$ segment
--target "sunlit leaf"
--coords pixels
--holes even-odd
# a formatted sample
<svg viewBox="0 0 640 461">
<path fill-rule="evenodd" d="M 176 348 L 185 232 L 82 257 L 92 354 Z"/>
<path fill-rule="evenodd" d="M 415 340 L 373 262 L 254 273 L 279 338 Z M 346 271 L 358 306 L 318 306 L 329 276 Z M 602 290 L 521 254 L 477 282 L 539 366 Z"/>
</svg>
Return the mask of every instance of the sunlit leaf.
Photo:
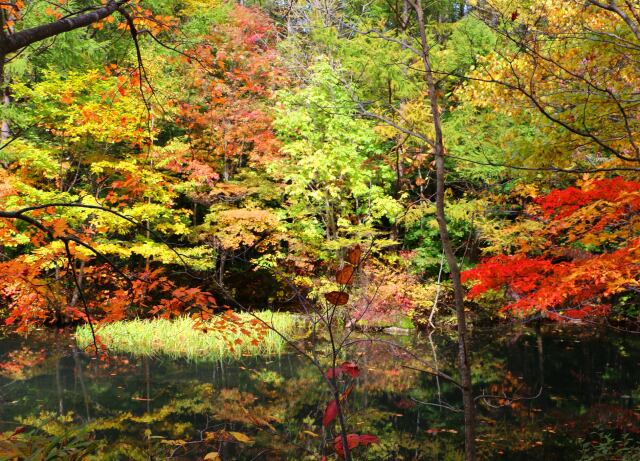
<svg viewBox="0 0 640 461">
<path fill-rule="evenodd" d="M 252 443 L 253 441 L 250 437 L 245 434 L 238 432 L 229 431 L 229 435 L 230 434 L 238 441 L 244 443 Z"/>
</svg>

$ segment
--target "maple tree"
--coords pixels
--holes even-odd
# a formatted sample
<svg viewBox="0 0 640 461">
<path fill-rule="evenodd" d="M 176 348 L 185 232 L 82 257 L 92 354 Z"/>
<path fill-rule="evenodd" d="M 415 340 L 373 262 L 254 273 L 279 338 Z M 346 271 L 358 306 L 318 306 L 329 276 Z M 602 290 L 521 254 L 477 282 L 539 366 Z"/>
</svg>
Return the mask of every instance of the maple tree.
<svg viewBox="0 0 640 461">
<path fill-rule="evenodd" d="M 181 103 L 181 123 L 188 128 L 191 159 L 213 165 L 225 181 L 230 180 L 241 166 L 263 165 L 273 160 L 278 155 L 278 145 L 271 126 L 271 117 L 265 107 L 273 96 L 274 90 L 284 83 L 284 73 L 278 62 L 279 57 L 275 49 L 276 28 L 261 12 L 238 6 L 230 10 L 226 23 L 215 26 L 184 59 L 191 63 L 186 78 L 190 81 L 194 100 Z"/>
<path fill-rule="evenodd" d="M 502 231 L 512 235 L 507 249 L 512 254 L 502 254 L 490 257 L 463 274 L 463 279 L 477 281 L 468 294 L 469 298 L 474 298 L 490 290 L 506 290 L 506 294 L 515 299 L 502 309 L 521 315 L 541 314 L 552 319 L 579 318 L 606 314 L 614 297 L 624 292 L 636 292 L 639 286 L 640 240 L 638 236 L 640 227 L 636 216 L 640 207 L 640 183 L 617 176 L 612 178 L 584 178 L 577 187 L 555 190 L 535 198 L 525 211 L 526 217 Z M 524 233 L 532 228 L 530 221 L 536 223 L 533 233 Z"/>
</svg>

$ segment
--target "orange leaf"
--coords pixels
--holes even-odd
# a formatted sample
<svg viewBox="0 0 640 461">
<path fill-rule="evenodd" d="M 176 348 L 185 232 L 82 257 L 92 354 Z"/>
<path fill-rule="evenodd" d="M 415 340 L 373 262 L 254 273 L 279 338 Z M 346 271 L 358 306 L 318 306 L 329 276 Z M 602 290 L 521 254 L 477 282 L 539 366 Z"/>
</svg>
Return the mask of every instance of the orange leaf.
<svg viewBox="0 0 640 461">
<path fill-rule="evenodd" d="M 54 238 L 57 238 L 65 235 L 68 228 L 66 221 L 63 219 L 59 218 L 52 221 L 51 226 L 52 234 Z"/>
<path fill-rule="evenodd" d="M 61 102 L 68 105 L 73 103 L 74 101 L 73 94 L 71 91 L 67 91 L 63 93 L 60 99 Z"/>
<path fill-rule="evenodd" d="M 329 303 L 337 306 L 340 305 L 344 305 L 349 301 L 349 296 L 347 293 L 339 291 L 335 291 L 324 294 L 325 298 Z"/>
<path fill-rule="evenodd" d="M 346 266 L 342 269 L 336 273 L 336 279 L 337 283 L 342 284 L 350 284 L 353 282 L 354 266 Z"/>
<path fill-rule="evenodd" d="M 350 249 L 347 254 L 347 261 L 353 265 L 356 266 L 360 263 L 360 259 L 362 255 L 362 250 L 360 246 L 361 245 L 356 245 Z"/>
</svg>

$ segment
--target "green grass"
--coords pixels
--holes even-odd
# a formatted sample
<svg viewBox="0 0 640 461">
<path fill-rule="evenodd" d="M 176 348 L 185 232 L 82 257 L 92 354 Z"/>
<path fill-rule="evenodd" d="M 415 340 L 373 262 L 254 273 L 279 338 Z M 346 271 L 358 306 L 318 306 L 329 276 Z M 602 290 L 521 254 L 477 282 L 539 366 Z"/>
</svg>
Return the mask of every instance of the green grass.
<svg viewBox="0 0 640 461">
<path fill-rule="evenodd" d="M 160 319 L 131 320 L 111 323 L 100 326 L 96 333 L 102 343 L 113 353 L 124 353 L 147 356 L 164 356 L 172 358 L 184 358 L 197 361 L 212 361 L 237 358 L 244 356 L 273 355 L 281 354 L 286 346 L 284 340 L 271 330 L 255 345 L 250 342 L 252 338 L 239 333 L 223 333 L 212 327 L 205 332 L 194 328 L 194 321 L 188 317 L 181 317 L 172 320 Z M 297 320 L 292 314 L 263 311 L 255 314 L 288 337 L 296 330 Z M 77 344 L 83 348 L 92 344 L 92 337 L 88 324 L 77 328 L 75 335 Z M 253 317 L 248 314 L 239 314 L 242 320 L 250 321 Z M 235 344 L 235 340 L 240 340 L 241 344 Z M 229 343 L 234 344 L 230 348 Z"/>
<path fill-rule="evenodd" d="M 361 327 L 368 328 L 376 328 L 395 327 L 409 329 L 414 329 L 415 326 L 411 318 L 406 315 L 402 314 L 397 314 L 395 315 L 388 316 L 382 319 L 361 319 L 357 322 Z"/>
</svg>

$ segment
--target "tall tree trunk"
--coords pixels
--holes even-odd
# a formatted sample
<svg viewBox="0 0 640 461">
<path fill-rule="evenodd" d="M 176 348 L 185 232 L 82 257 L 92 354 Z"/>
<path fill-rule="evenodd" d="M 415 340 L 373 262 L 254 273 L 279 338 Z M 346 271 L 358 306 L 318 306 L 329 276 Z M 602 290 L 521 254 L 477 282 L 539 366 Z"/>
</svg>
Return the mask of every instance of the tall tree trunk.
<svg viewBox="0 0 640 461">
<path fill-rule="evenodd" d="M 83 259 L 80 264 L 79 270 L 77 272 L 77 283 L 74 284 L 74 289 L 70 303 L 70 306 L 75 306 L 79 300 L 80 296 L 80 290 L 82 290 L 83 280 L 85 266 L 85 262 Z"/>
<path fill-rule="evenodd" d="M 409 0 L 403 0 L 403 5 L 401 17 L 401 29 L 405 32 L 407 28 L 409 23 L 409 17 L 410 9 Z"/>
<path fill-rule="evenodd" d="M 9 75 L 6 68 L 6 63 L 7 53 L 0 53 L 0 87 L 1 91 L 3 108 L 6 110 L 10 104 L 9 83 Z M 11 10 L 3 9 L 0 13 L 0 34 L 5 35 L 13 33 L 13 27 L 7 27 L 9 20 L 13 21 L 15 18 Z M 3 145 L 10 136 L 10 129 L 8 120 L 4 116 L 0 122 L 0 143 Z"/>
<path fill-rule="evenodd" d="M 465 461 L 475 461 L 475 410 L 467 342 L 466 314 L 464 308 L 464 293 L 460 275 L 460 271 L 449 236 L 445 210 L 445 153 L 437 91 L 430 61 L 430 49 L 427 38 L 421 0 L 415 0 L 414 8 L 416 12 L 421 44 L 422 58 L 425 74 L 425 82 L 427 86 L 435 136 L 432 148 L 435 159 L 436 169 L 436 214 L 443 251 L 447 260 L 453 282 L 458 334 L 458 364 L 462 389 L 464 413 L 465 443 Z"/>
<path fill-rule="evenodd" d="M 336 238 L 338 233 L 337 221 L 334 209 L 328 192 L 325 191 L 325 204 L 326 226 L 326 233 L 327 239 L 332 240 Z"/>
<path fill-rule="evenodd" d="M 11 102 L 10 97 L 10 93 L 9 86 L 10 78 L 5 66 L 5 62 L 6 56 L 0 54 L 0 82 L 2 94 L 2 104 L 4 109 L 7 110 Z M 2 118 L 0 129 L 0 143 L 4 144 L 10 137 L 10 128 L 8 120 L 4 117 Z"/>
</svg>

